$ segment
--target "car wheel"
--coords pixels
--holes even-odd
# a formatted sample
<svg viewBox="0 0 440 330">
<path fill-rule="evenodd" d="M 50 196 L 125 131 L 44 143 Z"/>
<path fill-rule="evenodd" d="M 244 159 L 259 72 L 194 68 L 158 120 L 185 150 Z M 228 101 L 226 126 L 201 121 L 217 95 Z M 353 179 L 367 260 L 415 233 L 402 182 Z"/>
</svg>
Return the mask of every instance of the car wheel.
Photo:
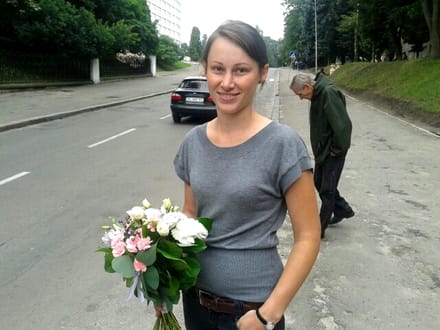
<svg viewBox="0 0 440 330">
<path fill-rule="evenodd" d="M 181 122 L 181 118 L 178 114 L 174 113 L 172 113 L 172 115 L 174 123 L 179 123 Z"/>
</svg>

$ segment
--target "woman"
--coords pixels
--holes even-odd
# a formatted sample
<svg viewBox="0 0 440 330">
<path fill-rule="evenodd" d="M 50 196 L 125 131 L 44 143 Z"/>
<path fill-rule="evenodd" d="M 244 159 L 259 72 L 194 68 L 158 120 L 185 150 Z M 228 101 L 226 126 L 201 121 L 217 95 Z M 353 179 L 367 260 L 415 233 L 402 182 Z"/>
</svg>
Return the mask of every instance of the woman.
<svg viewBox="0 0 440 330">
<path fill-rule="evenodd" d="M 312 164 L 302 139 L 289 127 L 276 123 L 257 113 L 253 107 L 253 101 L 259 84 L 263 85 L 267 77 L 269 68 L 265 45 L 259 33 L 248 24 L 238 21 L 229 21 L 218 27 L 208 40 L 202 58 L 209 89 L 217 108 L 217 118 L 194 128 L 187 134 L 178 151 L 174 162 L 176 173 L 184 182 L 184 195 L 183 212 L 191 217 L 202 216 L 212 218 L 213 224 L 207 242 L 208 248 L 198 255 L 201 266 L 201 271 L 196 287 L 183 295 L 184 318 L 187 330 L 234 329 L 246 330 L 269 329 L 284 330 L 284 312 L 310 271 L 318 254 L 320 241 L 320 225 L 312 176 Z M 276 233 L 285 219 L 287 210 L 294 228 L 294 245 L 284 268 L 277 250 L 278 241 Z"/>
</svg>

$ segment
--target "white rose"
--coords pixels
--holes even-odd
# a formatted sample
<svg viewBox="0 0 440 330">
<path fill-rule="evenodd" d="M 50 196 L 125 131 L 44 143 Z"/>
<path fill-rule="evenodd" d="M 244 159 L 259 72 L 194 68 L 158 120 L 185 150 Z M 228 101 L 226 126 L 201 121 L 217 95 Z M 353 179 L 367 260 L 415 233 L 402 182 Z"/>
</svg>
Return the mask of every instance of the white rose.
<svg viewBox="0 0 440 330">
<path fill-rule="evenodd" d="M 149 208 L 145 210 L 144 209 L 144 213 L 147 220 L 159 220 L 162 216 L 161 210 L 153 208 Z"/>
<path fill-rule="evenodd" d="M 127 211 L 127 214 L 134 220 L 139 220 L 143 219 L 144 215 L 144 210 L 143 208 L 139 206 L 135 206 L 130 210 Z"/>
<path fill-rule="evenodd" d="M 181 212 L 170 212 L 165 214 L 164 214 L 162 218 L 162 221 L 166 222 L 169 226 L 170 227 L 174 227 L 175 224 L 180 221 L 187 218 L 186 215 Z"/>
<path fill-rule="evenodd" d="M 170 227 L 169 226 L 166 222 L 160 221 L 159 221 L 156 226 L 156 230 L 160 236 L 165 237 L 163 236 L 168 236 L 169 234 Z"/>
<path fill-rule="evenodd" d="M 195 244 L 195 238 L 204 239 L 208 236 L 208 232 L 204 226 L 198 221 L 194 219 L 190 218 L 186 218 L 177 222 L 176 227 L 172 231 L 172 235 L 181 245 L 186 246 Z"/>
</svg>

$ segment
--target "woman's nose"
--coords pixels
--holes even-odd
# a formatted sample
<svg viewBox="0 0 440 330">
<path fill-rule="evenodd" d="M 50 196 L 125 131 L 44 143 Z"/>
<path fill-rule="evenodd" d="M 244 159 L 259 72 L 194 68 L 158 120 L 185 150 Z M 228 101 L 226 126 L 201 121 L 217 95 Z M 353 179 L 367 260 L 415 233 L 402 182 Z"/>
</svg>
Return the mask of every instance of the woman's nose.
<svg viewBox="0 0 440 330">
<path fill-rule="evenodd" d="M 225 73 L 222 80 L 222 84 L 221 84 L 223 88 L 228 89 L 233 88 L 234 84 L 234 82 L 233 75 L 230 73 Z"/>
</svg>

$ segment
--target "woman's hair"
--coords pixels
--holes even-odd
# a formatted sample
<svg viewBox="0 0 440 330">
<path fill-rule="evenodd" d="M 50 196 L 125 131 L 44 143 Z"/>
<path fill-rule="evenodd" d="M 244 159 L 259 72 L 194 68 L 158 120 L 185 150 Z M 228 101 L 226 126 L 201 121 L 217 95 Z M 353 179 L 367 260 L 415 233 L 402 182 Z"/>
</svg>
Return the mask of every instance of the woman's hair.
<svg viewBox="0 0 440 330">
<path fill-rule="evenodd" d="M 293 88 L 297 90 L 301 90 L 304 89 L 305 84 L 312 84 L 313 81 L 311 77 L 308 75 L 302 73 L 298 73 L 300 74 L 295 75 L 292 80 L 289 87 L 290 87 L 291 90 Z"/>
<path fill-rule="evenodd" d="M 213 43 L 218 37 L 223 37 L 236 44 L 246 52 L 248 56 L 255 60 L 258 64 L 260 69 L 263 69 L 268 62 L 267 51 L 265 43 L 262 37 L 257 30 L 248 24 L 241 21 L 229 20 L 220 25 L 211 35 L 207 41 L 202 55 L 201 62 L 206 68 L 207 61 L 210 50 Z"/>
</svg>

